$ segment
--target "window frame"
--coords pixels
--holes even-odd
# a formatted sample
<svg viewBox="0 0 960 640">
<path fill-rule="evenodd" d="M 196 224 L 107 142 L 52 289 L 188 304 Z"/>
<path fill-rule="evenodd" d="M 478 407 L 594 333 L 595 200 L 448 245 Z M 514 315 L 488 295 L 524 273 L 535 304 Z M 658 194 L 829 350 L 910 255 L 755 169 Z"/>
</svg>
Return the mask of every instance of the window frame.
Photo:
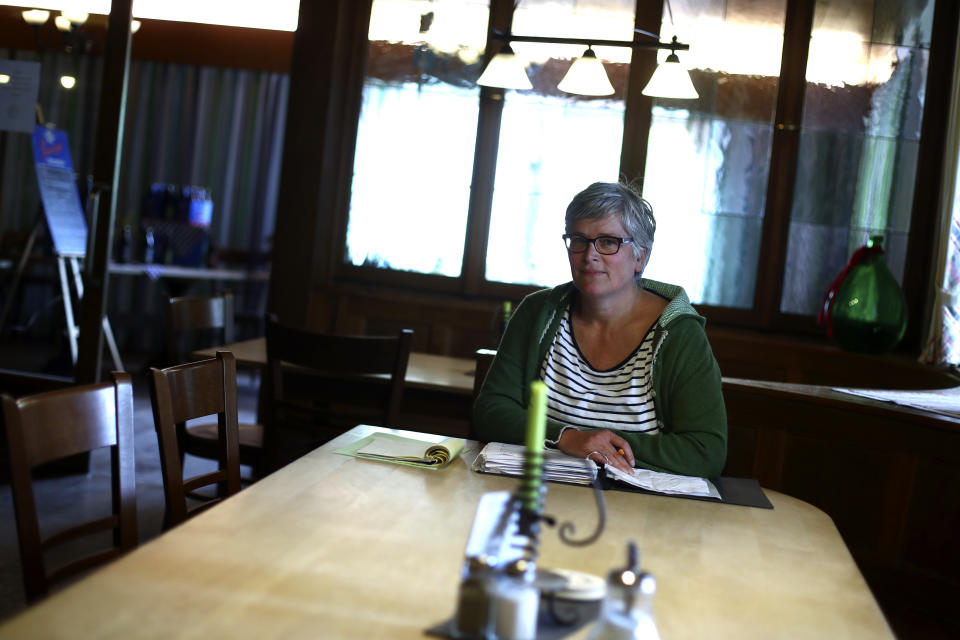
<svg viewBox="0 0 960 640">
<path fill-rule="evenodd" d="M 745 309 L 697 304 L 698 310 L 710 319 L 711 324 L 801 335 L 824 335 L 814 316 L 781 313 L 780 306 L 804 102 L 806 64 L 816 0 L 787 0 L 782 54 L 765 209 L 753 308 Z M 369 284 L 416 291 L 427 291 L 471 299 L 517 300 L 541 287 L 486 281 L 484 276 L 504 90 L 481 86 L 473 167 L 461 273 L 458 278 L 348 264 L 345 260 L 350 184 L 341 184 L 332 213 L 334 231 L 330 246 L 332 277 L 335 284 Z M 911 313 L 907 333 L 899 349 L 917 351 L 930 310 L 931 251 L 937 232 L 935 214 L 941 179 L 945 132 L 949 116 L 949 96 L 960 11 L 955 3 L 939 0 L 935 6 L 919 153 L 903 286 Z M 657 63 L 647 50 L 633 49 L 625 107 L 620 170 L 622 176 L 643 177 L 653 101 L 640 92 Z M 357 20 L 354 51 L 364 47 L 363 59 L 353 66 L 352 91 L 343 108 L 347 130 L 340 158 L 342 175 L 351 177 L 366 63 L 367 21 Z M 513 0 L 490 0 L 485 60 L 500 48 L 493 31 L 510 31 L 514 6 Z M 636 0 L 635 28 L 659 34 L 664 2 Z"/>
</svg>

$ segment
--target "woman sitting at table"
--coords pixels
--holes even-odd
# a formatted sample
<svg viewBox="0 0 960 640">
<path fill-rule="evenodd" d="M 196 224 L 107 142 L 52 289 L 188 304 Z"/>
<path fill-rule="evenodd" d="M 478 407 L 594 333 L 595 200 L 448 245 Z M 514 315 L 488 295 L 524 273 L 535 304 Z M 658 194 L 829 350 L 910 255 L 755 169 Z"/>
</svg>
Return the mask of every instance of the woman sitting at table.
<svg viewBox="0 0 960 640">
<path fill-rule="evenodd" d="M 682 287 L 641 278 L 651 252 L 656 223 L 650 206 L 629 185 L 597 182 L 576 195 L 566 209 L 564 236 L 573 282 L 531 294 L 520 303 L 510 321 L 473 410 L 478 436 L 485 441 L 524 442 L 530 381 L 543 380 L 548 388 L 547 445 L 572 455 L 610 464 L 627 471 L 634 466 L 700 477 L 718 477 L 726 459 L 727 424 L 719 369 L 703 329 L 706 320 L 696 313 Z"/>
</svg>

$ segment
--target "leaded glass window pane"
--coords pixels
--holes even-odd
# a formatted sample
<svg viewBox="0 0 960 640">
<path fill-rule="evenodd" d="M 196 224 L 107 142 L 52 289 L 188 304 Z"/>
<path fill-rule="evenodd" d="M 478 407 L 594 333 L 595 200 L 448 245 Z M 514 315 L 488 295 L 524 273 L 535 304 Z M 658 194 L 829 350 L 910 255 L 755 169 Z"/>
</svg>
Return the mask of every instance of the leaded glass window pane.
<svg viewBox="0 0 960 640">
<path fill-rule="evenodd" d="M 569 268 L 562 240 L 565 208 L 574 195 L 594 181 L 617 181 L 623 133 L 624 101 L 631 49 L 627 48 L 594 47 L 597 57 L 602 60 L 616 92 L 610 97 L 596 98 L 567 94 L 556 88 L 572 61 L 583 54 L 585 46 L 514 42 L 512 46 L 517 55 L 528 62 L 533 91 L 507 91 L 503 110 L 487 252 L 486 280 L 527 284 L 551 285 L 570 280 Z M 631 0 L 525 0 L 516 7 L 512 32 L 524 35 L 633 40 L 634 4 Z"/>
<path fill-rule="evenodd" d="M 908 2 L 817 0 L 807 66 L 804 111 L 791 216 L 783 291 L 780 307 L 782 312 L 810 315 L 818 312 L 823 294 L 857 247 L 864 245 L 871 235 L 883 235 L 887 264 L 897 279 L 902 279 L 906 256 L 928 63 L 934 0 Z"/>
<path fill-rule="evenodd" d="M 693 101 L 655 99 L 642 192 L 652 205 L 659 226 L 646 276 L 683 285 L 694 302 L 749 309 L 753 303 L 770 161 L 786 0 L 680 0 L 673 2 L 673 24 L 665 10 L 661 33 L 664 41 L 673 35 L 690 44 L 690 52 L 679 52 L 681 63 L 687 65 L 701 98 Z"/>
<path fill-rule="evenodd" d="M 368 70 L 365 77 L 354 164 L 345 258 L 348 263 L 457 277 L 461 272 L 478 109 L 478 90 L 475 82 L 480 72 L 488 18 L 488 3 L 481 0 L 374 0 L 370 21 Z"/>
</svg>

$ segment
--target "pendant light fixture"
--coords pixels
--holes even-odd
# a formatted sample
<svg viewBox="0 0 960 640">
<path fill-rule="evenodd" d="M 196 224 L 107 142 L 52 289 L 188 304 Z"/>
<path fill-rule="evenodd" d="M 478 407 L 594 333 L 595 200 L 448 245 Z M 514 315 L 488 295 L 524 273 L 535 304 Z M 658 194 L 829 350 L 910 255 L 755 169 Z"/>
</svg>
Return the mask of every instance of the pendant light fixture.
<svg viewBox="0 0 960 640">
<path fill-rule="evenodd" d="M 582 56 L 573 62 L 567 73 L 556 87 L 562 91 L 574 94 L 592 96 L 603 96 L 612 95 L 615 91 L 602 64 L 590 45 Z"/>
<path fill-rule="evenodd" d="M 699 97 L 687 71 L 680 63 L 676 52 L 689 50 L 690 46 L 679 42 L 675 34 L 670 42 L 659 42 L 659 36 L 636 28 L 637 33 L 653 38 L 653 42 L 637 40 L 628 41 L 534 36 L 524 36 L 494 31 L 492 38 L 504 42 L 503 48 L 489 63 L 476 83 L 482 86 L 528 90 L 532 88 L 522 63 L 510 47 L 510 42 L 525 42 L 586 45 L 587 49 L 581 57 L 574 61 L 567 73 L 557 86 L 562 91 L 573 94 L 592 96 L 611 96 L 615 91 L 603 66 L 593 50 L 593 46 L 629 47 L 635 49 L 669 49 L 670 53 L 664 62 L 659 65 L 651 79 L 642 91 L 643 95 L 674 99 L 695 99 Z M 668 0 L 667 6 L 672 26 L 673 22 L 672 11 Z"/>
<path fill-rule="evenodd" d="M 680 63 L 679 58 L 672 49 L 671 52 L 664 61 L 658 66 L 646 87 L 642 90 L 642 94 L 647 96 L 677 99 L 698 99 L 699 95 L 693 84 L 688 71 Z M 677 40 L 675 35 L 672 42 Z"/>
<path fill-rule="evenodd" d="M 498 87 L 507 89 L 526 90 L 532 89 L 532 85 L 522 63 L 517 57 L 510 46 L 509 42 L 505 42 L 502 48 L 490 62 L 480 77 L 477 81 L 478 85 Z"/>
<path fill-rule="evenodd" d="M 48 10 L 32 9 L 30 10 L 24 10 L 21 14 L 24 21 L 33 27 L 40 27 L 48 20 L 50 13 Z"/>
</svg>

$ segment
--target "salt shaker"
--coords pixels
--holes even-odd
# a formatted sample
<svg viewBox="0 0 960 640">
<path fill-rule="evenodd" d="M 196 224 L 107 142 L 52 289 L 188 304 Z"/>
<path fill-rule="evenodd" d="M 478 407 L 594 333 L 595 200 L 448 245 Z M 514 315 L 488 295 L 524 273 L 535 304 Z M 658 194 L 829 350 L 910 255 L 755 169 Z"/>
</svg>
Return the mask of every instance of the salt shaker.
<svg viewBox="0 0 960 640">
<path fill-rule="evenodd" d="M 628 546 L 628 567 L 612 570 L 608 576 L 606 597 L 602 606 L 601 613 L 589 636 L 589 640 L 661 640 L 653 615 L 652 604 L 656 589 L 656 580 L 652 574 L 640 571 L 637 560 L 637 552 L 634 543 L 630 542 Z"/>
<path fill-rule="evenodd" d="M 519 560 L 508 566 L 505 572 L 496 579 L 493 602 L 495 636 L 499 640 L 535 640 L 537 632 L 537 620 L 539 609 L 540 592 L 533 582 L 534 566 L 524 560 Z"/>
</svg>

